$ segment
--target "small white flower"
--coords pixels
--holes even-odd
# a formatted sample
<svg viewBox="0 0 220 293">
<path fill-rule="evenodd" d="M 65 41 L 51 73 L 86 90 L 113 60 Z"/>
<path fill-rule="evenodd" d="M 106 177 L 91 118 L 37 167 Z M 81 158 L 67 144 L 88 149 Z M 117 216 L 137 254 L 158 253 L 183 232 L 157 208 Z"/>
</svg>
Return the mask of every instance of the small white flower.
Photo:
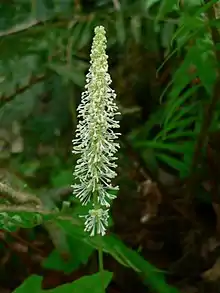
<svg viewBox="0 0 220 293">
<path fill-rule="evenodd" d="M 85 227 L 84 231 L 89 232 L 91 237 L 97 234 L 103 236 L 104 236 L 106 232 L 106 228 L 108 224 L 108 217 L 109 219 L 108 211 L 110 210 L 104 210 L 100 208 L 101 209 L 93 209 L 89 211 L 89 215 L 83 216 L 81 217 L 85 217 Z"/>
<path fill-rule="evenodd" d="M 115 155 L 119 148 L 119 144 L 115 141 L 121 134 L 113 131 L 119 127 L 119 122 L 115 118 L 119 113 L 118 108 L 115 102 L 116 94 L 110 87 L 111 82 L 111 78 L 108 72 L 108 57 L 105 52 L 106 48 L 106 39 L 104 27 L 100 26 L 95 28 L 95 38 L 94 36 L 91 52 L 91 66 L 86 77 L 86 86 L 81 98 L 81 104 L 77 107 L 79 121 L 76 131 L 76 136 L 73 140 L 73 153 L 81 155 L 77 161 L 74 173 L 76 184 L 72 185 L 74 195 L 80 200 L 83 205 L 88 204 L 91 200 L 95 205 L 95 209 L 91 211 L 86 222 L 86 230 L 97 231 L 98 234 L 103 234 L 105 230 L 104 226 L 107 226 L 107 212 L 101 209 L 102 206 L 109 208 L 111 200 L 116 197 L 108 192 L 111 189 L 118 189 L 118 187 L 113 187 L 111 184 L 112 179 L 117 175 L 114 170 L 117 166 L 115 162 L 117 158 Z M 98 226 L 90 226 L 93 224 Z"/>
</svg>

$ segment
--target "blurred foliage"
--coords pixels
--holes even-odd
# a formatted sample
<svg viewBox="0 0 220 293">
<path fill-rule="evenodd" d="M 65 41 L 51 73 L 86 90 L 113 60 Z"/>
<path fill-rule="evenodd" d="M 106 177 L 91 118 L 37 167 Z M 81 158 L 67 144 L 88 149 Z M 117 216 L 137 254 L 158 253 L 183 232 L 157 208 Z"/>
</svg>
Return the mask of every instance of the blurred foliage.
<svg viewBox="0 0 220 293">
<path fill-rule="evenodd" d="M 49 0 L 36 0 L 28 1 L 12 0 L 0 2 L 0 181 L 10 186 L 20 193 L 34 193 L 42 203 L 40 210 L 33 214 L 34 205 L 23 207 L 16 202 L 17 210 L 8 211 L 1 208 L 0 224 L 2 229 L 13 231 L 19 227 L 32 228 L 36 225 L 42 224 L 49 234 L 55 248 L 44 262 L 43 267 L 71 272 L 87 262 L 94 249 L 100 245 L 99 240 L 88 238 L 84 233 L 77 216 L 77 203 L 65 206 L 71 192 L 68 187 L 73 179 L 72 174 L 75 159 L 71 154 L 71 142 L 77 122 L 76 110 L 85 81 L 85 74 L 89 65 L 89 53 L 94 27 L 101 24 L 107 29 L 109 64 L 114 88 L 118 96 L 118 104 L 123 115 L 121 123 L 122 136 L 142 158 L 152 173 L 157 174 L 161 166 L 183 180 L 191 175 L 191 168 L 195 145 L 204 123 L 204 110 L 212 103 L 213 91 L 218 73 L 217 51 L 219 50 L 219 42 L 213 39 L 212 28 L 219 30 L 219 8 L 215 1 L 191 0 L 180 1 L 168 0 L 101 0 L 93 1 L 67 0 L 63 1 Z M 137 253 L 129 249 L 112 234 L 103 239 L 102 245 L 105 252 L 111 255 L 120 263 L 144 275 L 150 285 L 158 292 L 177 292 L 172 288 L 167 286 L 160 273 Z M 84 292 L 87 280 L 99 292 L 96 282 L 96 274 L 75 282 L 67 288 L 59 287 L 53 291 L 71 292 Z M 40 277 L 31 277 L 14 292 L 27 292 L 32 285 L 40 293 Z M 219 131 L 219 102 L 217 102 L 207 130 Z M 63 251 L 70 253 L 69 262 L 64 262 L 60 256 Z M 215 4 L 215 17 L 210 18 L 208 11 Z M 126 155 L 122 147 L 119 161 L 127 161 Z M 110 273 L 106 273 L 106 287 L 110 280 Z M 65 221 L 66 212 L 69 218 Z"/>
</svg>

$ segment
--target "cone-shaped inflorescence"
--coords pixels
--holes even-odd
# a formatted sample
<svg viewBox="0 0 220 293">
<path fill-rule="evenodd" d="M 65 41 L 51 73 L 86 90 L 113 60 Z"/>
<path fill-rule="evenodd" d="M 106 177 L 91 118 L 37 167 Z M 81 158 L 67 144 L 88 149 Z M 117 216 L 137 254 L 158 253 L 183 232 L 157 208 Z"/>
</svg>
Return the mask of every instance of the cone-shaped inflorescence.
<svg viewBox="0 0 220 293">
<path fill-rule="evenodd" d="M 79 120 L 76 131 L 76 136 L 73 140 L 73 153 L 80 154 L 80 158 L 77 161 L 74 173 L 74 177 L 77 183 L 73 185 L 73 194 L 85 205 L 92 201 L 93 207 L 85 217 L 85 231 L 89 232 L 91 236 L 99 234 L 105 235 L 106 229 L 108 225 L 108 216 L 110 201 L 116 197 L 109 192 L 118 188 L 111 185 L 112 179 L 117 175 L 114 170 L 117 166 L 115 163 L 116 158 L 115 154 L 119 148 L 119 144 L 115 141 L 121 133 L 114 132 L 115 128 L 119 128 L 119 123 L 115 118 L 116 115 L 120 115 L 118 108 L 115 102 L 116 94 L 110 87 L 111 82 L 111 78 L 108 72 L 108 57 L 106 54 L 106 39 L 104 27 L 100 26 L 95 28 L 95 35 L 93 41 L 91 52 L 91 65 L 88 73 L 86 77 L 86 83 L 85 90 L 82 95 L 81 102 L 78 108 L 78 118 Z"/>
</svg>

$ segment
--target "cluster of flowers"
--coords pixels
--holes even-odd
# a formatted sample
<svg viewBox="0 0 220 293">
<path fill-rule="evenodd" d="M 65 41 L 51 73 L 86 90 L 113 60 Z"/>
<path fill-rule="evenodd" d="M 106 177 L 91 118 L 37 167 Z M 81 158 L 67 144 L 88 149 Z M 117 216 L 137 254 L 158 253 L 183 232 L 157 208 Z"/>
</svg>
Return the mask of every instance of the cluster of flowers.
<svg viewBox="0 0 220 293">
<path fill-rule="evenodd" d="M 74 172 L 74 177 L 77 183 L 73 185 L 73 193 L 81 202 L 83 206 L 91 202 L 93 206 L 87 215 L 82 215 L 85 219 L 85 231 L 89 232 L 91 236 L 98 235 L 105 235 L 108 224 L 110 202 L 116 197 L 109 192 L 119 188 L 111 185 L 112 179 L 117 175 L 114 170 L 117 166 L 115 162 L 117 158 L 115 154 L 119 148 L 119 144 L 115 140 L 119 138 L 120 133 L 114 132 L 114 129 L 119 128 L 119 122 L 115 118 L 116 115 L 120 115 L 118 108 L 115 102 L 116 94 L 110 87 L 111 82 L 111 78 L 108 72 L 108 57 L 106 53 L 106 35 L 104 27 L 98 25 L 95 30 L 90 57 L 91 57 L 89 73 L 86 76 L 86 82 L 85 91 L 82 93 L 81 102 L 77 109 L 79 121 L 76 130 L 75 140 L 73 138 L 73 153 L 80 154 Z"/>
</svg>

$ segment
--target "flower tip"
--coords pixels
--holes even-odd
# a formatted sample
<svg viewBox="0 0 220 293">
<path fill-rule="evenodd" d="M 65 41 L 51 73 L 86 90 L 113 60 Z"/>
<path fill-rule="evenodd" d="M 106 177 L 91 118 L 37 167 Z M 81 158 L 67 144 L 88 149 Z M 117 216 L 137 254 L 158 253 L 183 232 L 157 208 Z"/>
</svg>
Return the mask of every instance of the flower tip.
<svg viewBox="0 0 220 293">
<path fill-rule="evenodd" d="M 105 34 L 105 30 L 104 26 L 99 26 L 95 27 L 95 31 L 94 29 L 95 34 L 96 34 L 100 33 Z"/>
</svg>

